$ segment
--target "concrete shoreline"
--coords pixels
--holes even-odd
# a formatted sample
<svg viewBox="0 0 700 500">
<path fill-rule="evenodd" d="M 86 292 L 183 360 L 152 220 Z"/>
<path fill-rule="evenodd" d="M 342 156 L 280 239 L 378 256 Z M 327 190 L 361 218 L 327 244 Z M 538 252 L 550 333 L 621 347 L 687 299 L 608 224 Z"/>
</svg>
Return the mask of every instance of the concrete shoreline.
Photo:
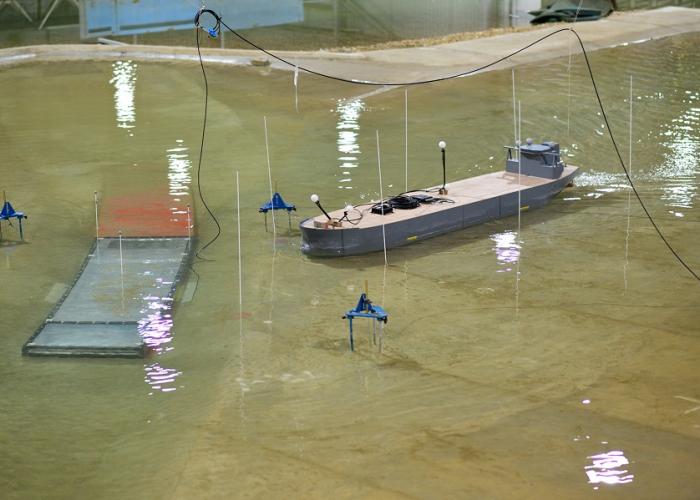
<svg viewBox="0 0 700 500">
<path fill-rule="evenodd" d="M 472 69 L 496 60 L 560 28 L 574 28 L 581 38 L 587 51 L 652 40 L 675 35 L 700 31 L 700 9 L 677 7 L 667 7 L 648 11 L 619 12 L 599 21 L 543 27 L 538 29 L 425 47 L 400 48 L 348 53 L 323 51 L 304 52 L 274 51 L 274 53 L 298 66 L 343 78 L 376 82 L 391 81 L 407 82 L 430 78 L 438 78 Z M 74 44 L 76 45 L 42 45 L 0 49 L 0 67 L 39 61 L 113 60 L 126 58 L 143 61 L 198 61 L 196 47 L 171 47 L 167 46 Z M 569 31 L 563 31 L 517 55 L 490 68 L 501 69 L 567 55 L 580 53 L 578 42 Z M 203 60 L 208 63 L 246 65 L 262 61 L 276 69 L 293 70 L 290 66 L 275 60 L 257 50 L 217 49 L 201 49 Z"/>
</svg>

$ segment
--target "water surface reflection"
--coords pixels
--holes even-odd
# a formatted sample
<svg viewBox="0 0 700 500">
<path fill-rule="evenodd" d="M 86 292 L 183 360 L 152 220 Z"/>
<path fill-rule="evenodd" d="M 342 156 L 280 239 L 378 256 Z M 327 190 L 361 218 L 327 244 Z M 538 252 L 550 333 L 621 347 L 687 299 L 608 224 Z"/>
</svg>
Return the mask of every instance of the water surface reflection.
<svg viewBox="0 0 700 500">
<path fill-rule="evenodd" d="M 341 99 L 337 101 L 336 112 L 338 115 L 338 122 L 337 126 L 338 134 L 337 144 L 340 155 L 338 159 L 340 162 L 341 176 L 339 180 L 339 189 L 353 189 L 352 183 L 352 169 L 359 167 L 359 156 L 361 152 L 358 140 L 360 126 L 359 121 L 360 115 L 365 109 L 364 100 L 357 98 L 355 99 Z"/>
<path fill-rule="evenodd" d="M 152 391 L 148 395 L 153 395 L 157 390 L 164 393 L 171 392 L 178 390 L 175 384 L 176 379 L 183 373 L 175 369 L 163 367 L 158 363 L 153 363 L 145 365 L 145 381 L 150 387 Z"/>
<path fill-rule="evenodd" d="M 188 148 L 184 146 L 184 141 L 180 139 L 176 140 L 177 146 L 167 150 L 169 191 L 169 195 L 173 197 L 175 201 L 181 201 L 180 197 L 189 195 L 189 186 L 191 182 L 191 161 L 188 154 Z"/>
<path fill-rule="evenodd" d="M 628 467 L 630 463 L 622 451 L 615 450 L 586 457 L 593 462 L 583 468 L 589 480 L 589 484 L 606 484 L 610 485 L 631 483 L 634 479 L 634 475 L 629 473 Z M 598 487 L 593 488 L 598 490 Z"/>
<path fill-rule="evenodd" d="M 138 329 L 143 339 L 146 346 L 152 351 L 159 354 L 168 350 L 166 344 L 170 343 L 172 339 L 171 333 L 173 324 L 172 317 L 170 313 L 173 299 L 168 297 L 155 297 L 144 297 L 145 304 L 145 308 L 141 310 L 142 318 L 138 323 Z"/>
<path fill-rule="evenodd" d="M 113 76 L 109 83 L 115 87 L 114 96 L 117 125 L 120 128 L 131 129 L 135 127 L 135 86 L 137 78 L 137 64 L 130 61 L 118 61 L 112 64 L 113 72 Z M 128 135 L 133 136 L 133 132 L 130 131 Z"/>
<path fill-rule="evenodd" d="M 517 232 L 513 231 L 505 231 L 507 232 L 493 234 L 489 238 L 496 244 L 492 248 L 496 254 L 496 257 L 499 265 L 503 267 L 496 272 L 509 272 L 513 270 L 513 266 L 517 263 L 520 257 L 521 247 L 520 242 L 517 241 Z"/>
<path fill-rule="evenodd" d="M 659 170 L 659 176 L 667 180 L 663 188 L 664 193 L 661 198 L 668 207 L 689 209 L 693 207 L 693 201 L 697 194 L 697 182 L 698 166 L 700 162 L 700 143 L 697 131 L 700 120 L 700 107 L 691 107 L 667 125 L 667 130 L 661 134 L 665 139 L 663 145 L 667 147 L 669 152 Z M 672 210 L 671 213 L 677 216 L 683 216 L 683 212 L 677 212 Z M 698 93 L 688 95 L 697 98 Z"/>
</svg>

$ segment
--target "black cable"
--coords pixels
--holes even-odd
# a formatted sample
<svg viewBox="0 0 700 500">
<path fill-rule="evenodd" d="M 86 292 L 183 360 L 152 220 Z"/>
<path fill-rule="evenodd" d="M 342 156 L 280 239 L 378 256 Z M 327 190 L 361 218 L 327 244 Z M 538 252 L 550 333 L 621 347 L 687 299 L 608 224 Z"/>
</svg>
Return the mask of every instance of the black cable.
<svg viewBox="0 0 700 500">
<path fill-rule="evenodd" d="M 199 196 L 202 203 L 217 227 L 217 232 L 215 236 L 203 246 L 195 252 L 195 256 L 202 260 L 207 260 L 198 255 L 217 240 L 221 233 L 221 227 L 217 218 L 207 204 L 205 200 L 202 192 L 200 179 L 206 130 L 208 111 L 208 82 L 201 54 L 200 45 L 200 31 L 198 23 L 200 11 L 195 19 L 197 25 L 196 34 L 196 43 L 199 60 L 203 76 L 205 89 L 204 110 L 204 114 L 197 172 L 197 184 Z"/>
<path fill-rule="evenodd" d="M 197 292 L 199 283 L 200 277 L 199 273 L 194 269 L 194 264 L 192 263 L 188 265 L 189 270 L 195 275 L 195 285 L 194 290 L 192 293 L 192 298 L 189 300 L 193 300 Z"/>
<path fill-rule="evenodd" d="M 407 82 L 375 82 L 363 80 L 358 80 L 345 78 L 327 74 L 309 69 L 305 67 L 297 65 L 273 53 L 249 40 L 235 30 L 231 28 L 218 16 L 216 16 L 220 25 L 224 26 L 234 35 L 249 45 L 275 59 L 291 67 L 297 68 L 310 74 L 333 80 L 355 84 L 377 86 L 403 86 L 420 85 L 439 82 L 453 79 L 470 75 L 488 68 L 508 59 L 522 52 L 548 38 L 563 31 L 574 31 L 569 28 L 561 28 L 538 39 L 511 53 L 499 59 L 474 69 L 447 76 L 424 80 L 420 80 Z"/>
<path fill-rule="evenodd" d="M 341 222 L 344 220 L 351 224 L 352 225 L 357 225 L 362 220 L 364 216 L 360 210 L 353 206 L 352 211 L 356 212 L 360 215 L 359 216 L 351 219 L 348 215 L 349 210 L 344 213 L 343 217 L 336 219 L 337 222 Z"/>
<path fill-rule="evenodd" d="M 485 70 L 522 52 L 554 35 L 566 31 L 573 33 L 576 37 L 581 48 L 601 113 L 603 117 L 612 143 L 619 160 L 621 166 L 634 193 L 649 220 L 659 236 L 676 259 L 696 280 L 700 281 L 700 276 L 696 274 L 671 245 L 656 224 L 641 198 L 628 172 L 623 160 L 606 115 L 583 41 L 577 32 L 572 28 L 561 28 L 539 38 L 534 41 L 507 55 L 477 68 L 455 74 L 437 78 L 405 82 L 374 82 L 362 80 L 349 79 L 319 72 L 295 64 L 254 43 L 227 25 L 223 19 L 212 11 L 202 8 L 195 19 L 195 23 L 198 27 L 199 15 L 204 12 L 209 12 L 214 16 L 217 22 L 215 29 L 220 29 L 221 24 L 233 34 L 244 42 L 271 57 L 287 65 L 317 76 L 337 81 L 355 84 L 375 86 L 401 86 L 420 85 L 444 81 L 466 76 Z"/>
<path fill-rule="evenodd" d="M 609 123 L 602 102 L 593 74 L 591 66 L 581 38 L 576 31 L 572 29 L 571 31 L 577 38 L 581 47 L 595 94 L 612 143 L 619 160 L 621 166 L 634 193 L 646 215 L 659 236 L 670 251 L 682 266 L 684 266 L 687 270 L 696 280 L 700 281 L 700 277 L 681 257 L 671 245 L 665 237 L 655 222 L 641 198 L 628 172 Z"/>
</svg>

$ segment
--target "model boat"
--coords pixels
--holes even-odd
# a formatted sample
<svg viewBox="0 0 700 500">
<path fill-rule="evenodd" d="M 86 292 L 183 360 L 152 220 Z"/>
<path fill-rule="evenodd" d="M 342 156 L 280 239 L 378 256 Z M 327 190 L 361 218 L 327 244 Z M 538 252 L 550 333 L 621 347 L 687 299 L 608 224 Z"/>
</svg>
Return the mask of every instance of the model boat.
<svg viewBox="0 0 700 500">
<path fill-rule="evenodd" d="M 517 214 L 519 210 L 531 209 L 543 206 L 570 184 L 578 173 L 578 167 L 567 165 L 561 160 L 559 144 L 552 142 L 533 143 L 529 138 L 525 144 L 507 148 L 506 169 L 502 171 L 486 174 L 449 183 L 445 183 L 445 143 L 440 141 L 443 158 L 443 185 L 412 191 L 372 203 L 347 207 L 326 213 L 315 194 L 310 198 L 323 211 L 321 215 L 300 222 L 302 237 L 302 251 L 309 256 L 330 257 L 356 255 L 398 247 L 493 220 Z"/>
</svg>

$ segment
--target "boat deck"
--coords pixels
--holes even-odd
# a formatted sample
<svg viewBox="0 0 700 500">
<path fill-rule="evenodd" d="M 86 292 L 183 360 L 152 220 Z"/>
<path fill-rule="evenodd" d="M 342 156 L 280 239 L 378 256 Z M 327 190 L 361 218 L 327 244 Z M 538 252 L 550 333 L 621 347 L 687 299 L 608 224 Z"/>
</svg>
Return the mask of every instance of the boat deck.
<svg viewBox="0 0 700 500">
<path fill-rule="evenodd" d="M 342 227 L 367 228 L 389 224 L 443 211 L 481 201 L 556 182 L 576 171 L 579 167 L 567 165 L 558 179 L 551 179 L 522 175 L 501 171 L 465 179 L 446 184 L 448 195 L 438 195 L 437 190 L 439 186 L 428 188 L 424 191 L 418 190 L 412 193 L 426 193 L 437 198 L 447 199 L 452 201 L 424 204 L 414 209 L 402 210 L 398 209 L 384 215 L 371 213 L 371 208 L 376 203 L 371 203 L 359 205 L 347 215 L 355 224 L 350 224 L 344 221 Z M 326 216 L 322 214 L 302 222 L 302 227 L 317 228 L 327 222 Z M 345 210 L 339 209 L 328 213 L 335 220 L 342 218 Z M 358 211 L 362 216 L 359 221 L 354 220 L 359 218 Z"/>
</svg>

